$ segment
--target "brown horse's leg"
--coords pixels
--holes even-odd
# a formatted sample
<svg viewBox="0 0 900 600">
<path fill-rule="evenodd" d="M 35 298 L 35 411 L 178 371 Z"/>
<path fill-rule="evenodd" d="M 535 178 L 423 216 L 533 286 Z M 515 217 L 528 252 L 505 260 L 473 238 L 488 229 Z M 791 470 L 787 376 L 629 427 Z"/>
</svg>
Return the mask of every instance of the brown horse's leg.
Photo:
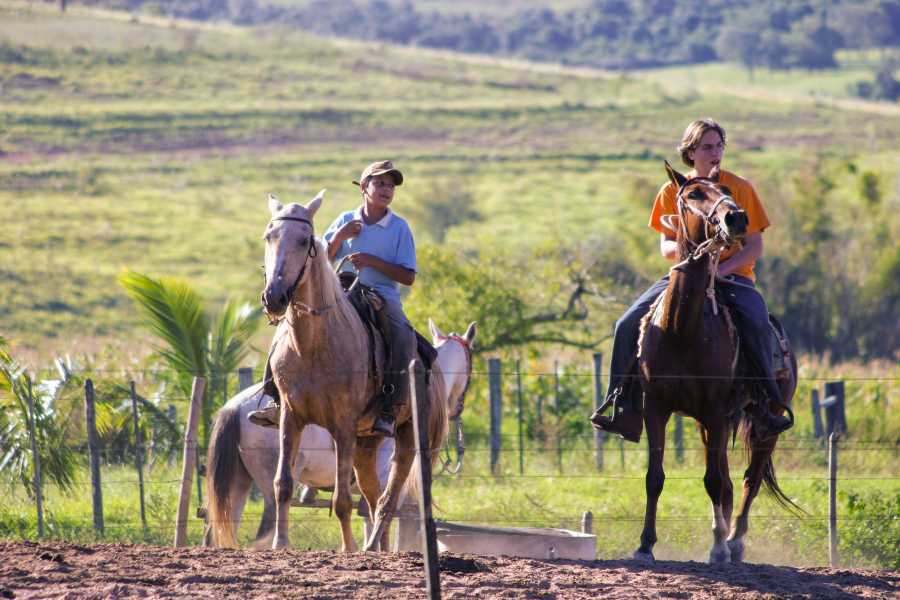
<svg viewBox="0 0 900 600">
<path fill-rule="evenodd" d="M 292 474 L 293 465 L 297 457 L 302 428 L 298 427 L 292 417 L 290 410 L 283 409 L 281 413 L 280 432 L 280 454 L 274 484 L 277 507 L 275 533 L 272 545 L 273 549 L 290 549 L 289 530 L 289 519 L 290 505 L 295 485 Z"/>
<path fill-rule="evenodd" d="M 755 440 L 751 444 L 750 463 L 744 474 L 742 499 L 737 517 L 733 522 L 727 544 L 732 554 L 731 561 L 738 564 L 744 560 L 745 546 L 744 538 L 749 528 L 749 513 L 753 502 L 758 494 L 763 481 L 766 466 L 774 451 L 778 439 L 776 435 L 762 442 Z"/>
<path fill-rule="evenodd" d="M 372 551 L 379 549 L 386 552 L 389 548 L 390 523 L 396 510 L 399 494 L 408 477 L 415 458 L 415 446 L 412 419 L 397 427 L 395 438 L 396 443 L 393 461 L 386 489 L 379 500 L 373 517 L 374 525 L 371 538 L 366 542 L 365 550 Z"/>
<path fill-rule="evenodd" d="M 640 547 L 633 555 L 633 559 L 651 562 L 655 560 L 652 551 L 657 540 L 656 521 L 658 501 L 663 489 L 665 478 L 663 463 L 665 447 L 665 427 L 671 414 L 660 415 L 653 403 L 649 398 L 645 403 L 644 415 L 649 449 L 648 471 L 646 477 L 646 501 L 645 524 L 640 538 L 641 542 Z"/>
<path fill-rule="evenodd" d="M 698 424 L 701 431 L 701 437 L 703 441 L 706 461 L 706 472 L 704 478 L 704 484 L 713 507 L 713 528 L 714 542 L 709 554 L 709 563 L 721 563 L 730 562 L 730 551 L 726 542 L 729 527 L 724 515 L 723 502 L 726 486 L 725 481 L 726 475 L 722 470 L 722 459 L 721 455 L 727 453 L 727 441 L 725 436 L 724 415 L 717 419 L 714 414 L 709 420 L 709 428 Z"/>
<path fill-rule="evenodd" d="M 727 525 L 732 522 L 734 495 L 734 487 L 730 477 L 730 471 L 728 459 L 728 445 L 731 439 L 730 434 L 731 428 L 727 424 L 724 432 L 725 446 L 720 454 L 720 471 L 723 477 L 724 487 L 722 497 L 723 516 Z"/>
<path fill-rule="evenodd" d="M 336 447 L 337 463 L 336 484 L 333 499 L 333 510 L 340 523 L 342 540 L 342 551 L 346 552 L 350 551 L 357 552 L 359 548 L 352 534 L 351 521 L 353 506 L 350 490 L 352 473 L 357 443 L 356 426 L 355 422 L 352 427 L 344 427 L 335 431 L 333 435 Z"/>
<path fill-rule="evenodd" d="M 382 493 L 381 485 L 378 476 L 377 458 L 378 454 L 378 442 L 382 439 L 372 436 L 358 437 L 354 466 L 357 476 L 357 483 L 368 506 L 370 518 L 375 514 L 376 504 Z M 371 533 L 370 519 L 367 522 L 366 541 Z"/>
</svg>

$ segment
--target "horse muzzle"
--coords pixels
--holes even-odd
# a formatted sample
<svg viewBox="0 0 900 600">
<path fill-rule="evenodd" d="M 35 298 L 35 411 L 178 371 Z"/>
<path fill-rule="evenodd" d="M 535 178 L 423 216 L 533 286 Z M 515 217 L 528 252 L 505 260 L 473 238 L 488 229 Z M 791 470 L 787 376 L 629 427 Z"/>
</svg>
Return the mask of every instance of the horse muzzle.
<svg viewBox="0 0 900 600">
<path fill-rule="evenodd" d="M 285 290 L 280 293 L 269 288 L 262 291 L 261 301 L 267 315 L 275 317 L 280 317 L 284 315 L 287 309 L 289 303 L 289 299 Z"/>
<path fill-rule="evenodd" d="M 728 244 L 734 244 L 741 241 L 746 234 L 749 224 L 749 219 L 745 211 L 741 210 L 733 210 L 725 214 L 720 227 L 720 232 L 722 236 Z"/>
</svg>

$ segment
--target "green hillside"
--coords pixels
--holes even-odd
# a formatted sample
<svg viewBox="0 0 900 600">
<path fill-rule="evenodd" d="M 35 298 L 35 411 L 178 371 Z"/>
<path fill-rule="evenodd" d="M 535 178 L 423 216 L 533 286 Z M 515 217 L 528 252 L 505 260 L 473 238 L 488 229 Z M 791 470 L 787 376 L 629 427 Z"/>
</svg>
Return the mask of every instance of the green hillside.
<svg viewBox="0 0 900 600">
<path fill-rule="evenodd" d="M 759 70 L 752 85 L 742 70 L 723 64 L 616 73 L 465 56 L 387 45 L 328 40 L 284 28 L 215 26 L 97 13 L 75 4 L 63 15 L 49 5 L 0 2 L 0 199 L 8 222 L 0 229 L 0 323 L 5 333 L 47 353 L 71 348 L 75 340 L 136 340 L 135 314 L 114 278 L 123 266 L 142 273 L 186 275 L 210 299 L 259 294 L 267 192 L 285 201 L 306 201 L 322 188 L 330 189 L 317 223 L 320 232 L 338 212 L 354 208 L 358 200 L 350 182 L 371 161 L 389 156 L 407 175 L 395 209 L 412 214 L 442 190 L 461 191 L 473 197 L 481 219 L 449 229 L 447 248 L 501 250 L 515 261 L 524 251 L 550 242 L 591 253 L 598 244 L 628 254 L 630 276 L 640 283 L 664 272 L 655 234 L 643 226 L 656 189 L 663 181 L 662 159 L 677 162 L 674 148 L 688 121 L 710 115 L 725 125 L 730 136 L 726 166 L 754 181 L 770 207 L 772 260 L 761 266 L 774 311 L 803 319 L 807 294 L 840 279 L 840 293 L 878 289 L 879 303 L 843 304 L 845 297 L 824 298 L 815 318 L 825 321 L 823 339 L 809 338 L 808 347 L 816 352 L 869 334 L 842 330 L 840 315 L 862 314 L 858 321 L 877 334 L 879 319 L 896 311 L 895 260 L 887 247 L 865 246 L 863 234 L 879 240 L 897 229 L 896 143 L 900 130 L 899 107 L 858 100 L 849 88 L 872 75 L 871 66 L 854 53 L 845 68 L 819 73 Z M 823 279 L 800 281 L 793 270 L 823 230 L 829 240 L 856 239 L 841 256 L 819 252 L 823 264 L 805 264 Z M 634 290 L 603 289 L 606 309 L 592 313 L 593 325 L 605 332 Z M 800 239 L 790 230 L 801 209 L 834 217 Z M 884 355 L 894 339 L 859 343 L 857 354 Z M 822 181 L 826 193 L 805 209 L 803 191 Z M 861 193 L 864 180 L 874 184 L 877 198 Z M 428 243 L 427 224 L 418 224 L 418 242 Z M 428 302 L 412 294 L 409 303 Z"/>
</svg>

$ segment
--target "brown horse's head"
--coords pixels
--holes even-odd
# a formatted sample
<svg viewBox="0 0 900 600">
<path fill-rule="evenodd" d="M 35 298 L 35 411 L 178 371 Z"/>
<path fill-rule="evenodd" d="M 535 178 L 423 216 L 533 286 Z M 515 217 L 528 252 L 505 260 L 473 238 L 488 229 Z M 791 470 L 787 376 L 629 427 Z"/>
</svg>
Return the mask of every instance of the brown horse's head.
<svg viewBox="0 0 900 600">
<path fill-rule="evenodd" d="M 293 203 L 283 207 L 274 196 L 269 195 L 269 207 L 273 215 L 262 238 L 266 241 L 265 262 L 264 266 L 266 285 L 261 297 L 261 301 L 267 314 L 275 318 L 284 314 L 297 287 L 303 284 L 309 276 L 310 269 L 316 256 L 317 251 L 312 219 L 321 204 L 325 189 L 307 205 L 305 206 Z"/>
<path fill-rule="evenodd" d="M 719 183 L 719 168 L 715 168 L 709 177 L 697 177 L 689 179 L 675 171 L 666 161 L 665 165 L 670 180 L 677 188 L 678 209 L 679 217 L 684 220 L 683 229 L 694 244 L 700 244 L 715 237 L 724 244 L 738 244 L 746 234 L 749 221 L 745 212 L 732 200 L 730 189 Z"/>
</svg>

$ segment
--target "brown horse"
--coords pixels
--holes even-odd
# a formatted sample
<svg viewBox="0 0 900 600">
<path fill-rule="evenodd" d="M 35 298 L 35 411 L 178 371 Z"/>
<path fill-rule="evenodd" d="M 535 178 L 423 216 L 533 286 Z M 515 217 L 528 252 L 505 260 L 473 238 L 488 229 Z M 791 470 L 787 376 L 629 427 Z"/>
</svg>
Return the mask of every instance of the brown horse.
<svg viewBox="0 0 900 600">
<path fill-rule="evenodd" d="M 298 204 L 283 206 L 272 196 L 269 201 L 272 218 L 266 230 L 266 286 L 261 298 L 269 317 L 284 316 L 283 334 L 275 342 L 270 360 L 274 379 L 282 400 L 279 461 L 274 482 L 277 499 L 276 526 L 273 549 L 289 548 L 288 528 L 290 503 L 295 484 L 292 473 L 303 428 L 311 423 L 327 430 L 334 439 L 337 465 L 333 509 L 340 522 L 343 551 L 358 550 L 350 529 L 352 506 L 350 491 L 352 469 L 356 471 L 358 485 L 374 517 L 373 533 L 364 546 L 366 550 L 388 550 L 389 528 L 400 492 L 416 457 L 409 401 L 400 409 L 395 439 L 396 447 L 386 489 L 382 495 L 376 467 L 377 449 L 383 439 L 370 433 L 379 406 L 373 407 L 370 401 L 377 390 L 371 372 L 372 350 L 368 332 L 342 290 L 321 243 L 314 237 L 313 218 L 321 204 L 324 190 L 305 207 Z M 433 365 L 426 399 L 429 409 L 429 437 L 432 467 L 436 462 L 448 423 L 445 386 L 439 365 Z"/>
<path fill-rule="evenodd" d="M 639 354 L 639 375 L 646 398 L 644 415 L 649 447 L 649 464 L 646 479 L 647 506 L 640 547 L 634 554 L 634 558 L 653 562 L 652 549 L 657 540 L 656 519 L 658 501 L 665 479 L 663 464 L 666 424 L 673 413 L 695 418 L 706 458 L 705 488 L 713 504 L 713 541 L 709 562 L 742 562 L 750 508 L 763 483 L 779 504 L 793 506 L 778 486 L 771 457 L 777 442 L 777 435 L 761 443 L 755 436 L 748 416 L 743 418 L 741 437 L 750 460 L 743 482 L 743 496 L 738 517 L 729 531 L 733 508 L 733 487 L 729 475 L 727 451 L 734 420 L 735 404 L 735 362 L 729 326 L 724 310 L 711 310 L 708 293 L 720 250 L 727 245 L 738 244 L 746 234 L 748 216 L 732 201 L 730 189 L 718 184 L 718 168 L 707 178 L 687 179 L 666 164 L 668 176 L 678 190 L 678 218 L 677 223 L 678 263 L 672 268 L 668 287 L 643 322 Z M 778 381 L 784 406 L 789 404 L 795 394 L 797 365 L 791 351 L 790 377 Z M 772 413 L 783 414 L 784 408 L 773 404 Z M 743 407 L 751 400 L 747 397 L 740 402 Z"/>
</svg>

